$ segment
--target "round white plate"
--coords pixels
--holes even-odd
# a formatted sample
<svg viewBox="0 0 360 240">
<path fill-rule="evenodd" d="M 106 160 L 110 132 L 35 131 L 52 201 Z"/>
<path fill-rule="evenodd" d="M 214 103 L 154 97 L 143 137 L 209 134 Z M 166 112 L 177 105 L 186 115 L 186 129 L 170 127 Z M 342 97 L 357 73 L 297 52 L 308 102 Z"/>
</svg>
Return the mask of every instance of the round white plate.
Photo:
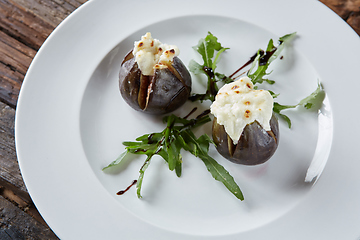
<svg viewBox="0 0 360 240">
<path fill-rule="evenodd" d="M 248 1 L 145 1 L 91 0 L 70 15 L 48 38 L 31 64 L 20 93 L 16 115 L 16 145 L 21 172 L 33 200 L 45 220 L 61 239 L 258 239 L 358 239 L 360 235 L 360 190 L 359 162 L 356 151 L 358 129 L 357 90 L 360 86 L 356 78 L 360 60 L 356 55 L 360 50 L 359 37 L 343 20 L 317 1 L 260 0 Z M 155 157 L 145 175 L 141 199 L 137 198 L 134 187 L 120 197 L 116 192 L 127 187 L 137 176 L 145 156 L 139 156 L 112 170 L 104 172 L 100 170 L 124 151 L 122 141 L 131 141 L 142 134 L 160 131 L 164 128 L 160 117 L 149 116 L 132 110 L 119 95 L 117 75 L 122 58 L 132 47 L 133 42 L 148 31 L 163 42 L 176 45 L 181 49 L 180 57 L 186 66 L 191 59 L 201 60 L 192 47 L 210 31 L 217 37 L 224 47 L 231 47 L 223 56 L 218 70 L 227 74 L 232 73 L 260 48 L 265 48 L 270 37 L 276 41 L 282 35 L 296 31 L 298 36 L 284 52 L 284 58 L 273 64 L 271 78 L 277 82 L 271 89 L 281 94 L 277 100 L 283 104 L 295 104 L 316 89 L 319 80 L 324 86 L 327 95 L 320 113 L 299 109 L 286 111 L 294 126 L 290 130 L 285 123 L 280 121 L 280 145 L 274 156 L 265 164 L 253 167 L 237 165 L 221 158 L 212 147 L 209 153 L 231 173 L 245 195 L 245 201 L 239 201 L 220 183 L 211 178 L 202 161 L 184 152 L 183 175 L 179 178 L 167 168 L 162 159 Z M 204 83 L 201 78 L 193 77 L 194 92 L 202 92 Z M 195 105 L 189 102 L 174 114 L 184 115 Z M 210 124 L 201 128 L 197 133 L 209 132 Z"/>
</svg>

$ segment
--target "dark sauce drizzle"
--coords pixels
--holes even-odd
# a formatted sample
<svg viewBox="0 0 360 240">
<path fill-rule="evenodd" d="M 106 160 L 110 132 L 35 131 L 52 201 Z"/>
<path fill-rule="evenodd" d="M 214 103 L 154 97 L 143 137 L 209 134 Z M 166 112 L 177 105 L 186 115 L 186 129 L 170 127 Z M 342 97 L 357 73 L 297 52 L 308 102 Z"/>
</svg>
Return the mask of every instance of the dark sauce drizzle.
<svg viewBox="0 0 360 240">
<path fill-rule="evenodd" d="M 148 144 L 152 144 L 154 142 L 153 139 L 154 133 L 153 133 L 149 135 L 148 138 Z"/>
<path fill-rule="evenodd" d="M 209 114 L 210 113 L 210 109 L 208 109 L 204 111 L 195 118 L 198 119 L 204 116 Z"/>
<path fill-rule="evenodd" d="M 271 51 L 266 51 L 264 55 L 262 53 L 260 58 L 259 61 L 259 66 L 261 66 L 266 65 L 271 56 L 274 54 L 277 49 L 278 48 L 275 48 Z"/>
<path fill-rule="evenodd" d="M 126 192 L 134 185 L 137 183 L 137 180 L 133 180 L 133 182 L 124 190 L 120 190 L 122 191 L 117 192 L 117 195 L 122 195 Z"/>
<path fill-rule="evenodd" d="M 186 119 L 197 110 L 197 107 L 195 107 L 184 117 L 182 118 Z"/>
<path fill-rule="evenodd" d="M 257 55 L 257 53 L 255 53 L 245 64 L 238 69 L 232 74 L 228 77 L 231 78 L 240 71 L 247 66 L 252 63 L 255 59 Z M 260 54 L 262 54 L 261 52 Z"/>
</svg>

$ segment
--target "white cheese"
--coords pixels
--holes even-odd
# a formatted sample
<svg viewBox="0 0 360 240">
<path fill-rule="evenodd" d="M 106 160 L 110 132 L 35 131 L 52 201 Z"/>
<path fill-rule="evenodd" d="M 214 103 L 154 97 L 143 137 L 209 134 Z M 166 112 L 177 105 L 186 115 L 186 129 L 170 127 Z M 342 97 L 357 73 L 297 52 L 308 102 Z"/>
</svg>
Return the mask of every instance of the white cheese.
<svg viewBox="0 0 360 240">
<path fill-rule="evenodd" d="M 142 36 L 140 41 L 135 41 L 134 44 L 133 54 L 138 65 L 143 75 L 154 75 L 154 69 L 159 69 L 166 68 L 168 64 L 173 62 L 173 58 L 179 55 L 179 50 L 177 46 L 173 45 L 163 44 L 158 40 L 152 38 L 151 33 L 147 32 L 144 36 Z"/>
<path fill-rule="evenodd" d="M 211 112 L 217 119 L 218 124 L 223 125 L 227 133 L 236 145 L 246 125 L 254 122 L 255 120 L 267 131 L 271 131 L 270 120 L 272 116 L 273 102 L 273 98 L 269 92 L 265 90 L 254 90 L 253 85 L 249 77 L 243 77 L 238 80 L 223 86 L 218 92 L 212 105 L 210 106 Z"/>
</svg>

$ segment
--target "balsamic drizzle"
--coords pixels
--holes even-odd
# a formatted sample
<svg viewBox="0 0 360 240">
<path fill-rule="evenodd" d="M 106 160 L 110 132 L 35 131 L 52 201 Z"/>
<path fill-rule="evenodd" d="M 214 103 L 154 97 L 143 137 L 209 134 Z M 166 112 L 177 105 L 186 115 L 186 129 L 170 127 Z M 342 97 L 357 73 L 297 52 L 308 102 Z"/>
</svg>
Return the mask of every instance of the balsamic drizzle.
<svg viewBox="0 0 360 240">
<path fill-rule="evenodd" d="M 122 195 L 126 192 L 134 185 L 137 183 L 137 180 L 133 180 L 133 182 L 124 190 L 122 190 L 116 193 L 118 195 Z"/>
<path fill-rule="evenodd" d="M 247 66 L 252 63 L 255 59 L 258 53 L 255 53 L 245 64 L 238 69 L 232 74 L 228 77 L 231 78 L 240 71 Z M 260 54 L 264 54 L 262 53 L 260 52 Z"/>
</svg>

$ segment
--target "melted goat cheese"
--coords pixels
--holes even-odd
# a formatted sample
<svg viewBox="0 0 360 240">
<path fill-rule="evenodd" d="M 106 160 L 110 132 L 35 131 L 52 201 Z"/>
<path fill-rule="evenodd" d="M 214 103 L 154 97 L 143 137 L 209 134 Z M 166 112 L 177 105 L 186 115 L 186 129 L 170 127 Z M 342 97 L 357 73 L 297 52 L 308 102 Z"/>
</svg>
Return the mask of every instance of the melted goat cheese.
<svg viewBox="0 0 360 240">
<path fill-rule="evenodd" d="M 173 45 L 163 44 L 158 39 L 153 39 L 150 32 L 148 32 L 143 36 L 142 36 L 140 41 L 134 41 L 133 55 L 135 56 L 135 61 L 138 65 L 143 75 L 154 75 L 154 69 L 159 69 L 166 68 L 168 64 L 172 63 L 174 57 L 179 55 L 179 50 L 177 46 Z"/>
<path fill-rule="evenodd" d="M 270 120 L 272 116 L 273 106 L 273 98 L 269 92 L 265 90 L 254 90 L 253 85 L 249 77 L 243 77 L 238 80 L 223 86 L 218 92 L 212 105 L 210 106 L 211 112 L 217 119 L 218 124 L 223 125 L 227 133 L 236 145 L 246 125 L 254 122 L 255 120 L 267 131 L 271 131 Z"/>
</svg>

